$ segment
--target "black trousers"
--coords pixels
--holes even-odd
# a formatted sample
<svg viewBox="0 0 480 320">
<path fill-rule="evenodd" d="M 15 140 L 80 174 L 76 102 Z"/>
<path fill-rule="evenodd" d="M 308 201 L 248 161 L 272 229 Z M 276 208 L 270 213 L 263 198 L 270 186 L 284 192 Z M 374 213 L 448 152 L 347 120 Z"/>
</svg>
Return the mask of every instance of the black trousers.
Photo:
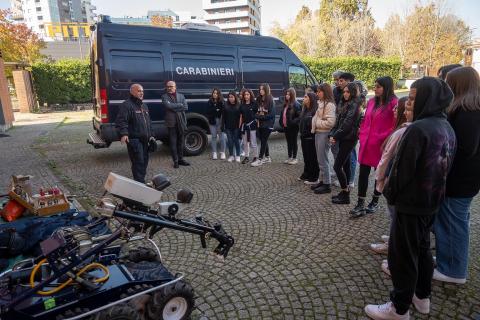
<svg viewBox="0 0 480 320">
<path fill-rule="evenodd" d="M 173 161 L 177 162 L 183 159 L 183 150 L 185 139 L 184 134 L 179 130 L 178 126 L 174 126 L 176 127 L 168 127 L 169 140 L 171 153 Z"/>
<path fill-rule="evenodd" d="M 410 305 L 414 294 L 421 299 L 429 297 L 431 293 L 431 283 L 433 272 L 433 261 L 430 249 L 430 230 L 434 221 L 434 215 L 409 215 L 399 212 L 395 212 L 392 217 L 392 221 L 389 240 L 388 263 L 394 288 L 390 294 L 391 300 L 395 307 L 398 314 L 403 314 L 408 311 Z"/>
<path fill-rule="evenodd" d="M 285 130 L 285 135 L 287 143 L 288 155 L 289 158 L 295 158 L 297 157 L 298 147 L 298 143 L 297 143 L 299 128 L 297 127 L 286 127 Z"/>
<path fill-rule="evenodd" d="M 363 198 L 365 199 L 368 188 L 369 181 L 369 177 L 372 167 L 365 165 L 361 164 L 360 167 L 359 177 L 358 184 L 358 197 Z M 374 195 L 375 196 L 380 196 L 381 194 L 376 189 L 376 182 L 375 180 Z"/>
<path fill-rule="evenodd" d="M 139 139 L 131 138 L 133 139 L 129 139 L 129 143 L 127 145 L 127 149 L 128 153 L 131 163 L 131 167 L 132 173 L 134 180 L 139 181 L 137 182 L 145 183 L 146 170 L 148 165 L 149 158 L 148 149 L 148 141 L 144 141 Z"/>
<path fill-rule="evenodd" d="M 258 132 L 260 140 L 261 145 L 260 148 L 259 158 L 262 159 L 269 156 L 268 138 L 269 138 L 270 135 L 272 130 L 268 128 L 258 128 Z"/>
<path fill-rule="evenodd" d="M 304 171 L 302 177 L 309 181 L 313 182 L 318 180 L 319 174 L 319 168 L 317 158 L 315 145 L 315 141 L 314 137 L 309 137 L 307 138 L 301 138 L 301 144 L 304 161 Z"/>
<path fill-rule="evenodd" d="M 348 185 L 348 178 L 351 174 L 351 155 L 352 151 L 355 146 L 356 142 L 355 140 L 349 141 L 351 140 L 343 140 L 335 142 L 339 144 L 338 149 L 338 153 L 335 159 L 334 166 L 334 170 L 340 183 L 342 189 L 346 189 Z"/>
</svg>

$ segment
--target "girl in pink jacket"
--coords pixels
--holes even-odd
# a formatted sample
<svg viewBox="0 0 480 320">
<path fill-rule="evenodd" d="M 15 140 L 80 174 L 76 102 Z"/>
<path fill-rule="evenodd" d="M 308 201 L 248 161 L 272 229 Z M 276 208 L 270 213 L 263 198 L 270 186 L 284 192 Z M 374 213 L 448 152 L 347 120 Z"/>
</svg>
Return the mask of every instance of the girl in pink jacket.
<svg viewBox="0 0 480 320">
<path fill-rule="evenodd" d="M 377 210 L 379 198 L 381 194 L 375 189 L 373 199 L 366 208 L 365 205 L 365 200 L 368 187 L 369 176 L 372 168 L 376 169 L 380 160 L 382 153 L 382 146 L 385 140 L 392 132 L 395 124 L 394 109 L 398 100 L 394 93 L 394 83 L 391 77 L 387 76 L 378 78 L 375 83 L 375 97 L 370 99 L 367 104 L 364 119 L 361 125 L 359 135 L 360 146 L 358 159 L 360 164 L 360 168 L 358 186 L 358 200 L 357 204 L 350 212 L 352 218 L 360 217 L 368 213 L 373 213 Z"/>
</svg>

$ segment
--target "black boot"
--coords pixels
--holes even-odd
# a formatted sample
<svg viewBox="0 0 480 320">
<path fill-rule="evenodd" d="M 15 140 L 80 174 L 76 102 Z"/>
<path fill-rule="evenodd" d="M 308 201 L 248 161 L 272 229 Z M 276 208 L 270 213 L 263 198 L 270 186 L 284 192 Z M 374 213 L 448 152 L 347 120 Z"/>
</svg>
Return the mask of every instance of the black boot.
<svg viewBox="0 0 480 320">
<path fill-rule="evenodd" d="M 323 181 L 322 181 L 317 184 L 311 186 L 311 190 L 314 190 L 318 188 L 323 185 Z"/>
<path fill-rule="evenodd" d="M 374 195 L 371 201 L 368 205 L 365 211 L 367 212 L 365 213 L 371 214 L 376 212 L 378 208 L 379 204 L 379 196 L 376 196 Z"/>
<path fill-rule="evenodd" d="M 317 194 L 322 194 L 331 193 L 331 189 L 330 184 L 322 184 L 322 185 L 315 189 L 314 188 L 314 193 Z"/>
<path fill-rule="evenodd" d="M 351 218 L 357 218 L 362 216 L 366 214 L 365 209 L 365 199 L 363 198 L 358 198 L 358 200 L 357 204 L 350 212 Z"/>
<path fill-rule="evenodd" d="M 332 199 L 332 203 L 337 204 L 350 204 L 350 192 L 345 190 L 342 190 L 338 195 L 338 196 Z"/>
<path fill-rule="evenodd" d="M 249 157 L 245 157 L 242 161 L 242 162 L 240 163 L 245 164 L 249 162 Z"/>
</svg>

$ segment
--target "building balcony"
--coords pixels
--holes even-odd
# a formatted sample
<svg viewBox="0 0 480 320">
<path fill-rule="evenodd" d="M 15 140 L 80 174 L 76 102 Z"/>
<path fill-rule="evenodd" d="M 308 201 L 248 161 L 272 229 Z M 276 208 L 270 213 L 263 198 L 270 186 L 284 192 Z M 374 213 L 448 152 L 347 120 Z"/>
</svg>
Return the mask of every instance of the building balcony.
<svg viewBox="0 0 480 320">
<path fill-rule="evenodd" d="M 217 24 L 213 24 L 223 30 L 228 29 L 234 29 L 249 28 L 250 26 L 249 22 L 247 21 L 243 21 L 239 22 L 223 23 Z"/>
<path fill-rule="evenodd" d="M 249 13 L 246 9 L 245 11 L 240 11 L 224 13 L 208 13 L 204 16 L 204 20 L 208 21 L 211 20 L 230 19 L 244 18 L 249 17 Z"/>
</svg>

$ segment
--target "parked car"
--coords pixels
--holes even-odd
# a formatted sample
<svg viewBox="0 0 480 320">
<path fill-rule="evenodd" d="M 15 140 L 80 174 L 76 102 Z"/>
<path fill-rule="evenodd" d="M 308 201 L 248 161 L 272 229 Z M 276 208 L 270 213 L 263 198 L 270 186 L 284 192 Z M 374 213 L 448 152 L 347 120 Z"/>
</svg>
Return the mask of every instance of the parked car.
<svg viewBox="0 0 480 320">
<path fill-rule="evenodd" d="M 280 99 L 285 89 L 292 87 L 296 88 L 298 97 L 303 97 L 305 87 L 317 83 L 311 72 L 285 44 L 276 38 L 254 35 L 241 35 L 210 31 L 189 30 L 115 24 L 107 22 L 105 18 L 92 27 L 91 56 L 94 111 L 93 124 L 94 132 L 90 133 L 88 142 L 97 148 L 109 147 L 112 142 L 120 140 L 115 125 L 115 120 L 119 105 L 128 97 L 131 84 L 140 83 L 144 88 L 144 101 L 149 107 L 155 137 L 163 142 L 168 143 L 167 131 L 163 121 L 165 112 L 160 97 L 165 91 L 166 80 L 174 80 L 180 93 L 184 94 L 188 101 L 187 124 L 188 128 L 185 141 L 185 155 L 197 155 L 204 151 L 208 142 L 209 127 L 205 113 L 208 99 L 214 87 L 219 87 L 224 94 L 232 90 L 239 91 L 244 87 L 253 89 L 257 95 L 260 83 L 269 83 L 277 104 L 277 117 L 280 113 Z"/>
</svg>

